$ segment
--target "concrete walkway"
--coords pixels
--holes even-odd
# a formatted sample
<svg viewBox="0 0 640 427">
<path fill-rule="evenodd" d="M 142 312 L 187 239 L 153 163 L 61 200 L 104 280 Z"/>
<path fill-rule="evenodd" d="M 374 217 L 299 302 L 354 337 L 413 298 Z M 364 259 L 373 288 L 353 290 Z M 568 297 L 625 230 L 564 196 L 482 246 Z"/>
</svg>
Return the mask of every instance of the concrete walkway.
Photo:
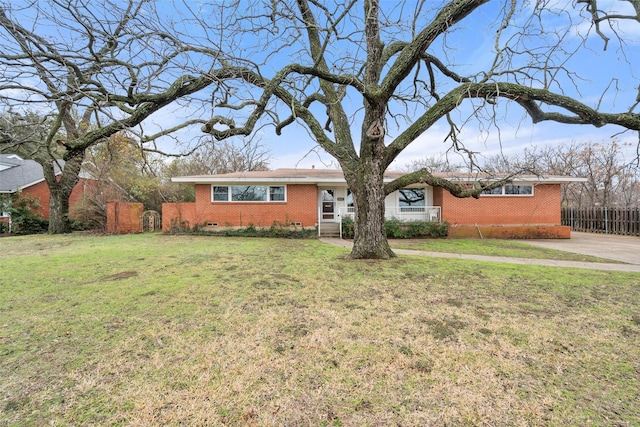
<svg viewBox="0 0 640 427">
<path fill-rule="evenodd" d="M 572 233 L 572 239 L 560 240 L 529 240 L 520 242 L 564 251 L 596 256 L 622 262 L 627 262 L 627 264 L 580 262 L 574 261 L 563 261 L 548 259 L 534 259 L 447 253 L 400 249 L 393 249 L 396 254 L 474 260 L 484 262 L 495 262 L 528 265 L 537 265 L 557 267 L 565 267 L 609 271 L 634 272 L 640 273 L 640 238 L 635 237 L 602 235 L 583 233 Z M 348 248 L 352 247 L 352 241 L 335 238 L 322 238 L 321 241 L 325 243 Z"/>
</svg>

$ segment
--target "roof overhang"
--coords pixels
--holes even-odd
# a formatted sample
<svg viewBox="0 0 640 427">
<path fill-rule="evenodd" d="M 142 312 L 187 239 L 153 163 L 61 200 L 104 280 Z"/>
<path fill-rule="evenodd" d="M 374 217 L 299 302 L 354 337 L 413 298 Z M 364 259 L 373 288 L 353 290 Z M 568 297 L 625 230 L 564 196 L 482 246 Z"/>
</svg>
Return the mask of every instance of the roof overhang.
<svg viewBox="0 0 640 427">
<path fill-rule="evenodd" d="M 302 184 L 307 183 L 311 184 L 330 183 L 346 183 L 345 178 L 332 178 L 310 177 L 271 177 L 267 178 L 261 177 L 238 177 L 234 178 L 213 176 L 188 176 L 171 178 L 171 182 L 196 184 L 235 183 L 253 183 L 257 184 L 264 183 L 279 183 Z"/>
<path fill-rule="evenodd" d="M 182 183 L 186 183 L 194 185 L 199 184 L 218 184 L 222 185 L 239 184 L 301 184 L 332 185 L 341 184 L 346 185 L 346 181 L 344 177 L 331 176 L 315 176 L 311 175 L 303 176 L 290 176 L 274 174 L 269 174 L 265 177 L 255 173 L 247 173 L 246 175 L 240 174 L 207 175 L 197 176 L 184 176 L 171 178 L 171 182 Z M 562 176 L 515 176 L 510 181 L 514 183 L 531 184 L 565 184 L 575 182 L 586 182 L 588 178 L 581 178 Z M 464 183 L 471 183 L 479 181 L 496 181 L 503 178 L 474 175 L 457 176 L 455 175 L 438 174 L 437 176 L 441 178 L 445 178 L 453 182 Z M 384 182 L 390 182 L 403 175 L 395 172 L 392 176 L 385 177 Z"/>
<path fill-rule="evenodd" d="M 588 182 L 587 178 L 576 177 L 558 176 L 515 176 L 509 180 L 510 182 L 528 184 L 566 184 L 576 182 Z M 487 177 L 477 176 L 475 177 L 448 177 L 449 180 L 454 182 L 471 183 L 481 181 L 486 182 L 497 181 L 505 178 L 495 177 Z"/>
</svg>

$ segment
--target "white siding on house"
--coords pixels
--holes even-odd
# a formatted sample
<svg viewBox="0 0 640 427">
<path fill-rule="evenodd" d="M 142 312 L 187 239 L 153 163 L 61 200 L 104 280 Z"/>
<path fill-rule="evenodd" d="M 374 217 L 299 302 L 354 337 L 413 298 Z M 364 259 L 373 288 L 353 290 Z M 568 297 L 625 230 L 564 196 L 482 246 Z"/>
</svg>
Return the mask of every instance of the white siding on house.
<svg viewBox="0 0 640 427">
<path fill-rule="evenodd" d="M 418 207 L 413 209 L 401 209 L 400 204 L 400 193 L 397 191 L 386 196 L 385 201 L 386 218 L 395 218 L 406 221 L 412 221 L 416 220 L 440 222 L 440 207 L 433 207 L 433 188 L 428 186 L 424 187 L 418 186 L 410 186 L 413 188 L 424 188 L 425 192 L 425 206 Z M 353 213 L 348 210 L 347 205 L 347 187 L 336 187 L 336 213 L 337 211 L 336 221 L 339 221 L 340 215 L 346 215 L 353 216 Z"/>
</svg>

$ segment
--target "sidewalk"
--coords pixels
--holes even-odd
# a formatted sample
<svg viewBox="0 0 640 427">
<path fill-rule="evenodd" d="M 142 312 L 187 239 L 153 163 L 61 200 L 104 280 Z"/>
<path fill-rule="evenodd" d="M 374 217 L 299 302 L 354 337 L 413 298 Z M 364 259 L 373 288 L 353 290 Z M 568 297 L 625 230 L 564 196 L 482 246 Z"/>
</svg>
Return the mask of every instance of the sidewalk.
<svg viewBox="0 0 640 427">
<path fill-rule="evenodd" d="M 536 265 L 556 267 L 565 267 L 607 271 L 634 272 L 640 273 L 640 265 L 636 264 L 593 263 L 589 262 L 565 261 L 546 259 L 533 259 L 476 255 L 449 253 L 431 252 L 414 250 L 398 249 L 394 248 L 393 251 L 397 254 L 402 255 L 425 256 L 439 258 L 448 258 L 472 260 L 484 262 L 492 262 L 507 263 L 525 265 Z M 350 248 L 352 247 L 352 241 L 336 238 L 321 238 L 320 241 L 332 245 Z"/>
</svg>

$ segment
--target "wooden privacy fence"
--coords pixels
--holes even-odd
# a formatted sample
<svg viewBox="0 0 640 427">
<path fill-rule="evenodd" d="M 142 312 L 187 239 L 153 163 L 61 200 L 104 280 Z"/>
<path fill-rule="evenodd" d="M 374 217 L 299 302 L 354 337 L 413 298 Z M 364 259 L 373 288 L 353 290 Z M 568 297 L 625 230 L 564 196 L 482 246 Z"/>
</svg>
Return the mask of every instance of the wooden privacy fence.
<svg viewBox="0 0 640 427">
<path fill-rule="evenodd" d="M 595 207 L 593 208 L 562 208 L 561 212 L 562 220 L 562 225 L 571 226 L 572 231 L 579 231 L 599 233 L 630 235 L 640 236 L 640 208 L 617 208 Z"/>
</svg>

